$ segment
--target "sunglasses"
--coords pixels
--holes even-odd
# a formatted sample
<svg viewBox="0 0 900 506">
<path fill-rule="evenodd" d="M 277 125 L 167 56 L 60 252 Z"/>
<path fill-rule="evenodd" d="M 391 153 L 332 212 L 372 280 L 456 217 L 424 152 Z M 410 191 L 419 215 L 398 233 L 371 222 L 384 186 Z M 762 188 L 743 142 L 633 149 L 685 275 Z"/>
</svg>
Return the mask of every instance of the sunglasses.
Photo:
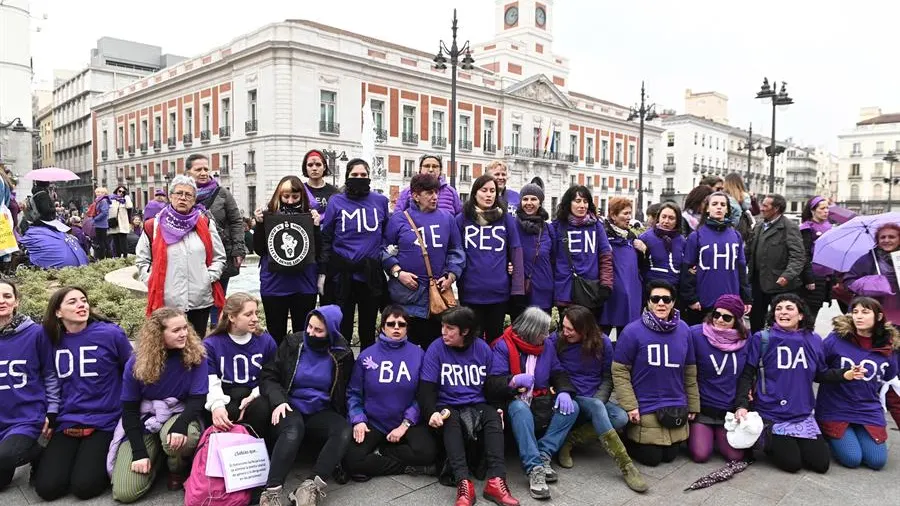
<svg viewBox="0 0 900 506">
<path fill-rule="evenodd" d="M 650 303 L 657 304 L 661 302 L 665 304 L 671 304 L 675 299 L 671 296 L 666 295 L 666 296 L 655 295 L 649 297 Z"/>
<path fill-rule="evenodd" d="M 720 319 L 724 321 L 726 323 L 730 323 L 734 320 L 734 316 L 732 315 L 720 313 L 719 311 L 713 311 L 712 316 L 713 320 Z"/>
<path fill-rule="evenodd" d="M 407 327 L 407 323 L 403 321 L 387 321 L 384 323 L 385 327 L 405 328 Z"/>
</svg>

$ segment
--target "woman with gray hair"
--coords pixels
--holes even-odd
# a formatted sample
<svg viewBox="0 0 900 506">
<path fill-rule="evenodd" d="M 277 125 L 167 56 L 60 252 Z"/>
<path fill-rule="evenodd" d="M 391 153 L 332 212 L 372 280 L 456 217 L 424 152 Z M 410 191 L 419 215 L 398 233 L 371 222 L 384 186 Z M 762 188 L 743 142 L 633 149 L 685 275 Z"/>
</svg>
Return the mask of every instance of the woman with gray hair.
<svg viewBox="0 0 900 506">
<path fill-rule="evenodd" d="M 523 469 L 529 477 L 531 496 L 537 499 L 550 498 L 550 490 L 547 484 L 558 481 L 558 476 L 551 466 L 551 459 L 564 443 L 579 414 L 579 408 L 573 399 L 576 391 L 568 375 L 559 362 L 555 347 L 543 345 L 550 332 L 550 316 L 539 307 L 528 307 L 494 343 L 492 363 L 485 386 L 486 397 L 493 402 L 504 404 L 518 448 Z M 544 432 L 538 440 L 537 432 Z"/>
<path fill-rule="evenodd" d="M 169 204 L 152 219 L 145 222 L 136 250 L 139 279 L 148 285 L 147 317 L 156 309 L 165 306 L 177 308 L 185 312 L 188 320 L 198 334 L 205 335 L 212 305 L 221 309 L 224 304 L 224 290 L 218 281 L 225 266 L 225 250 L 214 223 L 196 202 L 197 186 L 191 177 L 179 175 L 172 180 L 169 191 Z"/>
</svg>

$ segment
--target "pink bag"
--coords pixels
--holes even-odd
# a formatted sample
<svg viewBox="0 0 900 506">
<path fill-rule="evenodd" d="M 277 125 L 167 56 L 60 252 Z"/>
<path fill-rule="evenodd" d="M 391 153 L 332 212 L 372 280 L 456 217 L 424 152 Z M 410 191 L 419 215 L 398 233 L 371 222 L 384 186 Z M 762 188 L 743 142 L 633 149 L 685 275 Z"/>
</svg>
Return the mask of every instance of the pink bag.
<svg viewBox="0 0 900 506">
<path fill-rule="evenodd" d="M 224 478 L 208 477 L 205 473 L 208 457 L 209 441 L 211 434 L 227 432 L 241 434 L 250 434 L 243 425 L 237 424 L 229 431 L 222 431 L 213 426 L 206 429 L 201 437 L 194 456 L 190 475 L 184 483 L 184 506 L 249 506 L 251 499 L 251 490 L 244 490 L 227 493 L 225 487 Z"/>
</svg>

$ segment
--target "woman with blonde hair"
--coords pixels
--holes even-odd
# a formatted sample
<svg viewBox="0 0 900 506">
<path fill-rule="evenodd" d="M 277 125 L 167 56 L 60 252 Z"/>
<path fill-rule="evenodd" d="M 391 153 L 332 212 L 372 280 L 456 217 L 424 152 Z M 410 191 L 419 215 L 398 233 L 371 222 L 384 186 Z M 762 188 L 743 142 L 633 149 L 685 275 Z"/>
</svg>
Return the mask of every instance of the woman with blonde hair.
<svg viewBox="0 0 900 506">
<path fill-rule="evenodd" d="M 181 310 L 164 306 L 154 311 L 140 330 L 134 355 L 126 362 L 122 390 L 123 415 L 114 435 L 106 468 L 111 472 L 113 499 L 125 503 L 135 502 L 150 490 L 159 469 L 158 456 L 165 454 L 169 471 L 168 488 L 175 491 L 181 488 L 189 470 L 188 463 L 197 446 L 201 432 L 199 417 L 202 412 L 208 391 L 207 363 L 205 350 L 200 339 Z"/>
<path fill-rule="evenodd" d="M 753 221 L 749 214 L 745 217 L 744 224 L 741 224 L 741 217 L 751 209 L 751 196 L 746 190 L 740 173 L 731 172 L 725 176 L 724 181 L 723 191 L 728 197 L 730 205 L 730 212 L 729 217 L 733 225 L 745 240 L 752 229 Z"/>
<path fill-rule="evenodd" d="M 506 162 L 499 160 L 495 160 L 486 166 L 486 173 L 493 177 L 497 185 L 497 199 L 502 202 L 506 203 L 506 206 L 509 213 L 515 213 L 521 199 L 519 193 L 507 187 L 508 174 L 508 170 Z"/>
<path fill-rule="evenodd" d="M 315 226 L 314 235 L 319 234 L 319 213 L 312 207 L 316 204 L 309 196 L 305 186 L 297 176 L 286 176 L 280 180 L 265 210 L 257 210 L 255 214 L 256 224 L 253 234 L 253 251 L 260 256 L 259 267 L 260 292 L 269 329 L 276 342 L 280 344 L 287 332 L 287 324 L 289 316 L 293 333 L 302 330 L 308 313 L 316 307 L 318 290 L 317 283 L 318 268 L 316 261 L 299 270 L 289 271 L 273 271 L 271 258 L 268 251 L 265 227 L 265 217 L 273 215 L 311 214 Z M 319 247 L 321 241 L 317 236 L 314 243 Z M 317 260 L 319 256 L 318 251 L 310 253 L 315 253 Z"/>
<path fill-rule="evenodd" d="M 259 324 L 257 299 L 247 293 L 237 292 L 227 298 L 218 324 L 202 342 L 206 348 L 209 386 L 205 408 L 211 413 L 213 424 L 221 430 L 229 431 L 235 423 L 241 421 L 251 426 L 260 437 L 264 437 L 268 429 L 271 410 L 265 397 L 260 398 L 259 378 L 263 365 L 274 358 L 277 348 L 275 341 Z"/>
</svg>

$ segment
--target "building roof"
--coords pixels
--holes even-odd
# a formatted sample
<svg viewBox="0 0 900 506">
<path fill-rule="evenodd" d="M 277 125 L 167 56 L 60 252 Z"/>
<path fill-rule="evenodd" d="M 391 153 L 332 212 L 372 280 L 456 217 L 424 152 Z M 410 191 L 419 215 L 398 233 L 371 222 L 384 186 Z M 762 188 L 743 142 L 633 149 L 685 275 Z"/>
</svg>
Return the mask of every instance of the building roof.
<svg viewBox="0 0 900 506">
<path fill-rule="evenodd" d="M 892 113 L 890 114 L 883 114 L 857 123 L 856 126 L 868 125 L 885 124 L 896 123 L 900 123 L 900 113 Z"/>
<path fill-rule="evenodd" d="M 303 25 L 338 35 L 357 38 L 366 42 L 383 46 L 395 50 L 415 54 L 430 59 L 434 58 L 434 54 L 429 53 L 416 49 L 364 35 L 308 20 L 300 19 L 289 19 L 285 22 Z"/>
<path fill-rule="evenodd" d="M 628 109 L 628 107 L 623 105 L 612 102 L 594 97 L 584 94 L 572 91 L 567 94 L 573 98 L 577 98 L 594 101 L 599 103 L 624 109 Z"/>
</svg>

